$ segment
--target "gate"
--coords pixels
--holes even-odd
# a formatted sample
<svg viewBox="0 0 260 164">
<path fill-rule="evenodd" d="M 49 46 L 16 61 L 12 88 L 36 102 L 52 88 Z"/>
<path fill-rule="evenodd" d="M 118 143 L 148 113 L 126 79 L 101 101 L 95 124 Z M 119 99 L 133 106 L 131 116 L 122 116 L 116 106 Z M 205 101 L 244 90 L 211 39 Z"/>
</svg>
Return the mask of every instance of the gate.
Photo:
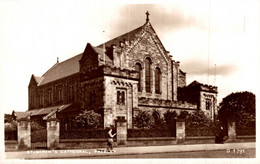
<svg viewBox="0 0 260 164">
<path fill-rule="evenodd" d="M 39 126 L 41 127 L 33 128 L 32 126 L 31 133 L 31 145 L 32 149 L 47 149 L 47 128 L 45 127 Z"/>
</svg>

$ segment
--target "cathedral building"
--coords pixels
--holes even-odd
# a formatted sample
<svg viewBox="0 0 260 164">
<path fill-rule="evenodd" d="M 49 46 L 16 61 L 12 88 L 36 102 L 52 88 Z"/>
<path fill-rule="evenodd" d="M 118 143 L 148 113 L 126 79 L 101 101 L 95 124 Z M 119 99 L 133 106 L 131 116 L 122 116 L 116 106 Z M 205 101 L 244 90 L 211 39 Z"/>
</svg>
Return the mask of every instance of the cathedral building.
<svg viewBox="0 0 260 164">
<path fill-rule="evenodd" d="M 214 119 L 214 114 L 216 109 L 217 91 L 217 87 L 202 84 L 196 81 L 186 86 L 186 73 L 180 69 L 180 63 L 174 60 L 169 51 L 166 50 L 156 33 L 149 20 L 149 14 L 147 11 L 145 24 L 131 31 L 97 46 L 93 46 L 88 42 L 84 52 L 62 62 L 57 61 L 49 70 L 40 77 L 32 75 L 28 88 L 29 102 L 29 108 L 23 116 L 39 122 L 43 122 L 50 117 L 55 117 L 59 119 L 61 123 L 61 128 L 71 128 L 74 117 L 82 110 L 93 110 L 101 114 L 104 119 L 104 128 L 115 124 L 115 119 L 119 117 L 124 117 L 127 121 L 128 128 L 132 128 L 132 122 L 134 115 L 141 110 L 145 110 L 156 113 L 160 117 L 169 110 L 178 112 L 185 111 L 192 112 L 198 110 L 204 111 L 210 118 Z"/>
</svg>

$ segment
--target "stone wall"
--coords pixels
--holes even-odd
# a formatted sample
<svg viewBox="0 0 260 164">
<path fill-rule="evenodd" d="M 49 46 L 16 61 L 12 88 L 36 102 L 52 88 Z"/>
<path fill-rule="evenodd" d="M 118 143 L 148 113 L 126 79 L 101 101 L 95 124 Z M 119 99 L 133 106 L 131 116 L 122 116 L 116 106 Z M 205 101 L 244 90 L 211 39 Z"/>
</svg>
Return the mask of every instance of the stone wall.
<svg viewBox="0 0 260 164">
<path fill-rule="evenodd" d="M 178 87 L 185 87 L 186 85 L 186 73 L 182 72 L 184 71 L 179 70 L 178 79 Z"/>
<path fill-rule="evenodd" d="M 201 110 L 212 119 L 214 119 L 214 118 L 217 113 L 216 114 L 217 110 L 217 94 L 215 93 L 211 93 L 203 91 L 201 91 L 200 94 L 200 104 L 199 109 Z M 206 108 L 206 103 L 207 101 L 210 102 L 209 109 Z"/>
<path fill-rule="evenodd" d="M 29 110 L 36 109 L 44 107 L 54 106 L 56 105 L 72 103 L 72 102 L 79 103 L 79 98 L 81 93 L 80 90 L 79 78 L 79 74 L 75 74 L 61 79 L 42 85 L 38 86 L 34 89 L 33 90 L 29 89 L 30 93 L 29 98 L 31 93 L 34 97 L 34 101 L 33 102 L 29 102 L 30 106 Z M 62 101 L 58 101 L 58 90 L 62 88 Z M 52 102 L 50 105 L 48 102 L 48 93 L 51 92 L 52 94 Z M 44 99 L 44 104 L 40 104 L 40 95 L 44 96 L 43 101 Z M 74 88 L 73 89 L 73 95 L 70 95 L 70 87 Z"/>
<path fill-rule="evenodd" d="M 105 76 L 105 80 L 104 83 L 105 87 L 104 100 L 104 109 L 109 110 L 107 109 L 111 109 L 111 112 L 107 112 L 109 115 L 105 117 L 104 122 L 107 122 L 105 126 L 109 126 L 109 124 L 115 125 L 113 120 L 115 120 L 118 116 L 122 116 L 126 118 L 128 126 L 128 128 L 132 128 L 132 109 L 138 107 L 137 100 L 136 102 L 137 96 L 137 82 L 136 80 L 122 79 L 121 78 Z M 124 92 L 125 94 L 125 103 L 123 104 L 117 102 L 117 94 L 118 90 L 120 92 Z"/>
<path fill-rule="evenodd" d="M 135 63 L 141 64 L 142 68 L 141 72 L 142 82 L 141 86 L 142 90 L 139 92 L 139 96 L 144 97 L 165 99 L 166 100 L 177 100 L 177 88 L 173 88 L 177 86 L 177 82 L 178 81 L 174 82 L 179 78 L 177 77 L 178 71 L 172 70 L 176 68 L 176 65 L 173 67 L 172 61 L 169 55 L 169 52 L 166 51 L 160 41 L 155 32 L 152 28 L 149 23 L 133 37 L 130 42 L 122 42 L 121 46 L 114 46 L 115 51 L 114 52 L 118 54 L 115 62 L 116 64 L 121 66 L 121 68 L 125 68 L 134 70 Z M 152 84 L 151 93 L 146 93 L 145 88 L 145 60 L 147 57 L 151 59 L 152 63 L 151 70 L 151 82 Z M 161 81 L 161 94 L 155 94 L 155 87 L 154 83 L 155 79 L 155 74 L 154 72 L 156 67 L 160 68 L 162 74 Z M 121 64 L 117 64 L 119 60 L 120 60 Z M 119 59 L 118 60 L 119 56 L 123 59 Z M 175 97 L 172 96 L 175 95 Z"/>
<path fill-rule="evenodd" d="M 92 79 L 82 82 L 81 83 L 81 103 L 83 104 L 82 107 L 84 109 L 90 110 L 94 110 L 96 112 L 99 110 L 97 109 L 103 108 L 104 104 L 103 98 L 104 94 L 104 89 L 105 87 L 103 83 L 104 83 L 104 78 L 102 77 L 98 77 L 93 79 Z"/>
</svg>

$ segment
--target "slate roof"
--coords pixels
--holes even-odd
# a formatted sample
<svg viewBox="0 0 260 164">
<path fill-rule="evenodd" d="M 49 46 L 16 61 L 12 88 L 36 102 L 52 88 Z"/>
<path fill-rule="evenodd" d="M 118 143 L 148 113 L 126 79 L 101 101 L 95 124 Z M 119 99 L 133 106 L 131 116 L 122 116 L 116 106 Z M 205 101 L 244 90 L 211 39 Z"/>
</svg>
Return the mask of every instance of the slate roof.
<svg viewBox="0 0 260 164">
<path fill-rule="evenodd" d="M 53 115 L 53 114 L 57 112 L 55 111 L 59 112 L 63 112 L 68 110 L 66 109 L 70 110 L 74 110 L 72 111 L 78 110 L 73 108 L 72 109 L 67 107 L 69 107 L 73 104 L 65 104 L 61 105 L 55 106 L 43 108 L 31 110 L 28 110 L 24 112 L 14 112 L 14 113 L 16 117 L 16 119 L 27 118 L 30 116 L 41 116 L 41 115 L 45 117 L 43 119 Z"/>
<path fill-rule="evenodd" d="M 16 117 L 16 119 L 27 118 L 25 117 L 29 114 L 26 112 L 14 112 L 14 114 Z"/>
<path fill-rule="evenodd" d="M 201 83 L 195 80 L 193 82 L 188 85 L 188 87 L 192 86 L 201 85 Z"/>
<path fill-rule="evenodd" d="M 104 43 L 97 46 L 97 47 L 102 48 L 105 43 L 106 48 L 107 47 L 108 47 L 112 45 L 112 44 L 117 45 L 119 45 L 119 42 L 124 40 L 125 39 L 126 41 L 130 41 L 133 36 L 140 30 L 141 30 L 144 25 L 142 26 L 141 26 L 135 29 L 120 36 L 110 40 Z"/>
<path fill-rule="evenodd" d="M 65 77 L 72 75 L 79 72 L 79 60 L 81 59 L 82 55 L 82 53 L 60 63 L 57 63 L 46 72 L 42 77 L 45 78 L 41 81 L 40 85 L 44 85 L 45 84 L 62 78 Z"/>
<path fill-rule="evenodd" d="M 79 61 L 82 57 L 83 53 L 80 54 L 75 56 L 62 62 L 54 64 L 49 70 L 40 77 L 34 76 L 36 81 L 38 85 L 43 85 L 56 80 L 72 75 L 78 73 L 80 69 L 80 65 Z M 124 40 L 128 41 L 145 25 L 143 25 L 131 31 L 113 39 L 106 42 L 105 41 L 105 46 L 107 47 L 113 45 L 111 44 L 117 45 L 120 43 L 119 42 Z M 95 51 L 99 54 L 100 54 L 100 59 L 104 60 L 103 59 L 104 57 L 102 54 L 104 53 L 103 44 L 98 45 L 100 46 L 94 47 L 93 47 Z M 105 54 L 105 59 L 106 63 L 112 60 L 106 55 Z"/>
<path fill-rule="evenodd" d="M 62 105 L 53 107 L 46 108 L 40 112 L 35 115 L 42 115 L 42 113 L 46 113 L 47 111 L 47 115 L 43 117 L 43 120 L 46 120 L 57 112 L 60 112 L 66 109 L 73 104 L 64 104 L 66 105 Z"/>
<path fill-rule="evenodd" d="M 14 113 L 16 117 L 16 119 L 27 118 L 31 115 L 33 115 L 41 110 L 39 109 L 34 109 L 36 110 L 32 110 L 28 111 L 30 110 L 23 112 L 14 112 Z"/>
</svg>

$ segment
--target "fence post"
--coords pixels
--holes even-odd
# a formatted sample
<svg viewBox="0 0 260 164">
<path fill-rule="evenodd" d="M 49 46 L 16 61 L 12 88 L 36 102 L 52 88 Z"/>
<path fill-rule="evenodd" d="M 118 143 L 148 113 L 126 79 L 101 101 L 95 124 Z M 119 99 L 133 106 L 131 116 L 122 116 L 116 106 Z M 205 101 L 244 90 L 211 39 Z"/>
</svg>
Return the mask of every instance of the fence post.
<svg viewBox="0 0 260 164">
<path fill-rule="evenodd" d="M 125 117 L 117 117 L 116 124 L 116 128 L 117 134 L 116 136 L 117 140 L 117 144 L 120 145 L 126 145 L 127 143 L 127 119 L 126 121 Z"/>
<path fill-rule="evenodd" d="M 185 130 L 185 121 L 182 119 L 177 119 L 176 122 L 176 137 L 177 143 L 182 143 L 184 142 L 186 137 Z"/>
<path fill-rule="evenodd" d="M 60 129 L 59 120 L 56 118 L 51 118 L 47 120 L 47 148 L 49 149 L 53 149 L 58 147 L 59 139 Z"/>
<path fill-rule="evenodd" d="M 233 121 L 228 121 L 228 141 L 226 142 L 232 142 L 236 140 L 236 123 Z"/>
<path fill-rule="evenodd" d="M 31 147 L 31 127 L 30 120 L 25 118 L 24 118 L 17 120 L 18 122 L 17 134 L 18 142 L 18 149 L 30 149 Z"/>
</svg>

